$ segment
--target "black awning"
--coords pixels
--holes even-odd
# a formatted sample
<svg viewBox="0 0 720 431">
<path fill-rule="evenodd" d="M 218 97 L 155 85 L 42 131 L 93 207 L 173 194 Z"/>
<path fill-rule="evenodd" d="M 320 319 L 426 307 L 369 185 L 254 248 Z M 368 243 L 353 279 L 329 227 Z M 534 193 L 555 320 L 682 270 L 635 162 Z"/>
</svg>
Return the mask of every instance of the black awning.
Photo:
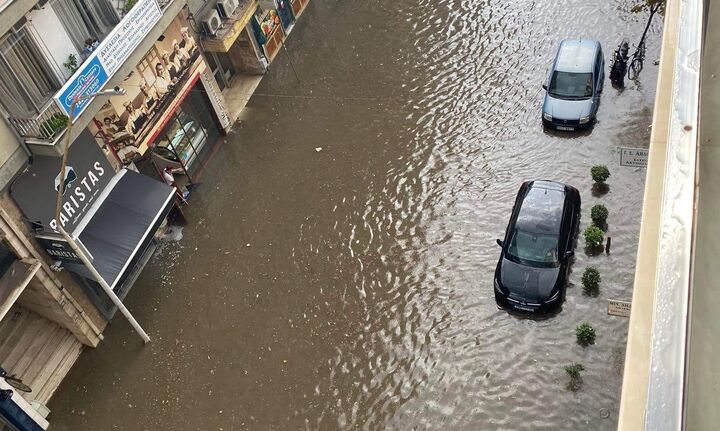
<svg viewBox="0 0 720 431">
<path fill-rule="evenodd" d="M 85 247 L 92 257 L 93 266 L 114 290 L 131 270 L 140 253 L 147 245 L 174 205 L 175 189 L 150 177 L 123 168 L 111 181 L 98 200 L 78 226 L 73 235 Z M 88 277 L 92 278 L 83 265 L 65 264 L 68 269 Z"/>
</svg>

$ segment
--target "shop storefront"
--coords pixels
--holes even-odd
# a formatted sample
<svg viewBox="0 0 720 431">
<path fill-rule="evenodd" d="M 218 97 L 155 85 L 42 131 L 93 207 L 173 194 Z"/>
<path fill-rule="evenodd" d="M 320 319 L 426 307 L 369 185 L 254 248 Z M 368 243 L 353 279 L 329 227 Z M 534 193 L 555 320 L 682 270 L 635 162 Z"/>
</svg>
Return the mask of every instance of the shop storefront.
<svg viewBox="0 0 720 431">
<path fill-rule="evenodd" d="M 231 125 L 219 90 L 213 80 L 202 79 L 208 72 L 208 67 L 201 54 L 185 16 L 181 14 L 173 22 L 121 85 L 126 91 L 126 95 L 111 97 L 108 102 L 95 116 L 90 129 L 100 145 L 108 150 L 115 167 L 127 166 L 163 180 L 162 172 L 166 165 L 180 165 L 182 172 L 190 173 L 200 167 L 205 156 Z"/>
<path fill-rule="evenodd" d="M 99 310 L 109 319 L 116 310 L 87 269 L 59 233 L 57 229 L 60 224 L 90 256 L 94 267 L 121 298 L 127 294 L 135 278 L 154 250 L 155 235 L 175 205 L 175 190 L 167 185 L 147 176 L 125 169 L 115 172 L 89 130 L 85 129 L 74 142 L 69 152 L 66 172 L 62 179 L 60 173 L 61 157 L 37 156 L 28 170 L 15 181 L 10 192 L 27 219 L 32 222 L 38 242 L 54 260 L 61 262 L 63 267 L 77 276 L 85 292 Z M 55 218 L 55 205 L 58 191 L 62 184 L 65 188 L 59 220 Z"/>
<path fill-rule="evenodd" d="M 294 2 L 287 0 L 248 0 L 239 7 L 240 11 L 226 18 L 221 29 L 211 35 L 203 35 L 203 46 L 211 69 L 221 89 L 234 86 L 234 81 L 239 76 L 264 74 L 268 66 L 278 54 L 287 36 L 292 30 L 299 15 L 307 5 L 309 0 L 298 0 Z M 213 13 L 213 11 L 202 11 L 202 13 Z"/>
<path fill-rule="evenodd" d="M 192 175 L 200 169 L 231 123 L 223 98 L 199 49 L 184 9 L 170 24 L 121 84 L 126 94 L 111 97 L 70 146 L 66 176 L 60 179 L 60 157 L 36 156 L 32 165 L 13 184 L 11 195 L 34 227 L 37 240 L 50 256 L 61 263 L 62 267 L 76 275 L 87 295 L 106 318 L 111 318 L 116 309 L 89 271 L 56 230 L 60 224 L 89 255 L 93 266 L 121 299 L 126 295 L 156 247 L 156 234 L 162 231 L 172 211 L 187 202 Z M 59 220 L 55 219 L 56 194 L 62 183 L 67 187 Z"/>
<path fill-rule="evenodd" d="M 238 7 L 231 16 L 225 17 L 222 28 L 218 29 L 213 35 L 204 34 L 202 42 L 208 64 L 221 91 L 241 83 L 245 77 L 252 77 L 264 74 L 267 68 L 268 62 L 262 48 L 258 43 L 250 23 L 258 6 L 258 0 L 248 0 L 240 3 Z M 200 11 L 200 15 L 216 13 L 209 2 L 204 9 Z"/>
</svg>

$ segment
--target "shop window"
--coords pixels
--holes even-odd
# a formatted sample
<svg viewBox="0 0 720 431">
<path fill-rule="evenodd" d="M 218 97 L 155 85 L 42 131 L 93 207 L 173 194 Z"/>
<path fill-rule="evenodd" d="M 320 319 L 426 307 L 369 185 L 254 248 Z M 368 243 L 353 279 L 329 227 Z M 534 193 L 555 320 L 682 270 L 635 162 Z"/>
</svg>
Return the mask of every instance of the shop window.
<svg viewBox="0 0 720 431">
<path fill-rule="evenodd" d="M 207 142 L 207 131 L 201 124 L 198 118 L 187 112 L 187 110 L 180 107 L 162 131 L 161 136 L 156 143 L 158 147 L 170 149 L 177 154 L 184 165 L 189 167 L 197 160 L 200 152 Z"/>
</svg>

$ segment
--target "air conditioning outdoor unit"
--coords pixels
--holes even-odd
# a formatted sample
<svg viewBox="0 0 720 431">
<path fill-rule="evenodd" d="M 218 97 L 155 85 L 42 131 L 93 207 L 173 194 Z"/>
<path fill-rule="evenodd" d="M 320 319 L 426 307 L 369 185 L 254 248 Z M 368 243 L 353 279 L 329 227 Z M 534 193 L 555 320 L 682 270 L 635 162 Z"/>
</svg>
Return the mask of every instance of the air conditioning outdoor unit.
<svg viewBox="0 0 720 431">
<path fill-rule="evenodd" d="M 202 28 L 205 34 L 213 37 L 222 26 L 220 16 L 216 10 L 211 10 L 201 21 Z"/>
<path fill-rule="evenodd" d="M 231 17 L 237 10 L 239 6 L 239 0 L 219 0 L 216 5 L 217 10 L 222 18 L 226 19 Z"/>
</svg>

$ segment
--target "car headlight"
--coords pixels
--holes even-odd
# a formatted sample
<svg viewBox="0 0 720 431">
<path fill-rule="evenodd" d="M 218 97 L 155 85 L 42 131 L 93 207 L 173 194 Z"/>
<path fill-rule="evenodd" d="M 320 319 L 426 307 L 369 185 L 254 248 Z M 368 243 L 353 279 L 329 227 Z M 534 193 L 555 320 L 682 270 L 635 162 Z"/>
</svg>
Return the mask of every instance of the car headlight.
<svg viewBox="0 0 720 431">
<path fill-rule="evenodd" d="M 552 115 L 546 112 L 543 112 L 543 119 L 545 119 L 547 121 L 552 121 L 553 118 Z"/>
<path fill-rule="evenodd" d="M 560 290 L 559 290 L 549 298 L 546 302 L 549 303 L 556 301 L 560 296 Z"/>
<path fill-rule="evenodd" d="M 588 116 L 584 116 L 586 117 L 581 117 L 579 121 L 579 124 L 586 124 L 590 121 L 590 117 Z"/>
</svg>

